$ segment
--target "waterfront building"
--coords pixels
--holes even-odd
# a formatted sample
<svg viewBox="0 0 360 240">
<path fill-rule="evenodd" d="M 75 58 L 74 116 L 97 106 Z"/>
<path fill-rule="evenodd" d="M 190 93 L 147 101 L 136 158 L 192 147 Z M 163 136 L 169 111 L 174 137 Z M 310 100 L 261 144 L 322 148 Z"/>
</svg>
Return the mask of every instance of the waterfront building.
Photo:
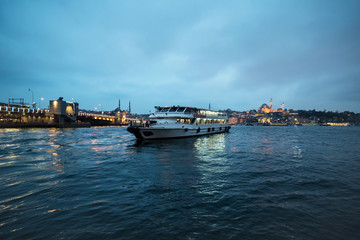
<svg viewBox="0 0 360 240">
<path fill-rule="evenodd" d="M 69 124 L 77 121 L 77 118 L 79 110 L 79 104 L 75 102 L 71 102 L 65 101 L 64 102 L 63 97 L 59 97 L 58 100 L 50 100 L 50 107 L 49 116 L 50 114 L 54 118 L 56 123 L 63 124 Z"/>
</svg>

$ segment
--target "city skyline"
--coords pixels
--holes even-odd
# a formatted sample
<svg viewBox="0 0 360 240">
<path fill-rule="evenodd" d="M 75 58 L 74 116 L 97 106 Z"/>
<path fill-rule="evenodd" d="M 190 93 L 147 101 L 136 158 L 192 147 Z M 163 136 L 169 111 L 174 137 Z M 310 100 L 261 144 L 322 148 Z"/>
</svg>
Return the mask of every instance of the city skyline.
<svg viewBox="0 0 360 240">
<path fill-rule="evenodd" d="M 120 99 L 124 109 L 131 100 L 132 113 L 148 113 L 157 105 L 180 105 L 207 108 L 210 102 L 212 109 L 231 109 L 241 111 L 258 108 L 272 98 L 276 110 L 284 102 L 286 108 L 310 110 L 347 111 L 360 112 L 360 72 L 359 63 L 360 49 L 358 43 L 360 39 L 360 1 L 231 1 L 227 2 L 205 1 L 184 1 L 178 2 L 162 1 L 150 2 L 146 1 L 128 2 L 106 1 L 2 1 L 0 5 L 0 97 L 0 102 L 7 102 L 9 98 L 24 98 L 29 104 L 32 99 L 43 107 L 48 105 L 48 101 L 62 97 L 68 101 L 77 101 L 81 109 L 93 109 L 101 107 L 105 110 L 115 110 Z"/>
</svg>

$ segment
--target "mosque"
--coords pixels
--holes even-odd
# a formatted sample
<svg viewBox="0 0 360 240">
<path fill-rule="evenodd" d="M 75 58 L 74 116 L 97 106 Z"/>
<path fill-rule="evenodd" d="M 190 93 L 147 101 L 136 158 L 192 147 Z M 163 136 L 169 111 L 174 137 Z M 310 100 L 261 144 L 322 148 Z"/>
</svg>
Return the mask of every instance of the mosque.
<svg viewBox="0 0 360 240">
<path fill-rule="evenodd" d="M 280 108 L 278 110 L 274 110 L 272 107 L 272 98 L 270 101 L 270 106 L 269 106 L 266 104 L 265 103 L 261 105 L 262 106 L 258 109 L 258 113 L 265 113 L 263 114 L 278 112 L 283 112 L 285 111 L 284 104 L 285 103 L 282 103 Z"/>
</svg>

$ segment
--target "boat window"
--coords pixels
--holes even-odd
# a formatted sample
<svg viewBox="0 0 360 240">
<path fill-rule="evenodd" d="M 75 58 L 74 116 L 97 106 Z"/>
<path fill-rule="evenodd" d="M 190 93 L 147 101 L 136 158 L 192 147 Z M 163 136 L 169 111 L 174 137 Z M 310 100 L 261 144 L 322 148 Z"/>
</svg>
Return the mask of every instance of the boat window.
<svg viewBox="0 0 360 240">
<path fill-rule="evenodd" d="M 156 108 L 156 112 L 161 112 L 162 108 Z"/>
<path fill-rule="evenodd" d="M 184 112 L 185 108 L 183 107 L 179 107 L 176 112 Z"/>
<path fill-rule="evenodd" d="M 171 107 L 169 111 L 170 112 L 175 112 L 177 109 L 177 107 Z"/>
<path fill-rule="evenodd" d="M 191 109 L 189 108 L 188 107 L 185 111 L 185 113 L 191 113 Z"/>
<path fill-rule="evenodd" d="M 162 112 L 166 112 L 170 109 L 168 108 L 164 108 L 160 111 Z"/>
</svg>

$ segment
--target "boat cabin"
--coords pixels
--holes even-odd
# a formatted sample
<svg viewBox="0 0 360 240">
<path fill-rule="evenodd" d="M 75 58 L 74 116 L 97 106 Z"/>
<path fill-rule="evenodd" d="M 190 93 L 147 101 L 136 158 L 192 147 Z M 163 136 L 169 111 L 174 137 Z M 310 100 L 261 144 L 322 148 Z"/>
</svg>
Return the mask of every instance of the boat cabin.
<svg viewBox="0 0 360 240">
<path fill-rule="evenodd" d="M 155 112 L 149 116 L 152 121 L 158 121 L 155 123 L 159 124 L 170 121 L 175 123 L 186 124 L 225 124 L 227 119 L 227 114 L 225 113 L 204 109 L 177 106 L 167 107 L 161 107 L 157 106 Z"/>
</svg>

